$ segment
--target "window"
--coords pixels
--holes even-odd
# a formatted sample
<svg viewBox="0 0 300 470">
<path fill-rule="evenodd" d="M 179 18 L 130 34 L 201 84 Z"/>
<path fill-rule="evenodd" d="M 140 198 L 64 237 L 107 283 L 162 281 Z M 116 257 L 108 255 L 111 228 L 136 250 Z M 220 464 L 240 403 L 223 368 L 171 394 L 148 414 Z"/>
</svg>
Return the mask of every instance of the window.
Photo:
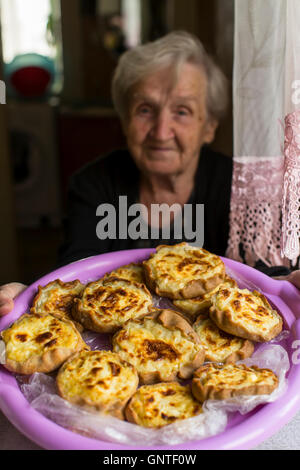
<svg viewBox="0 0 300 470">
<path fill-rule="evenodd" d="M 14 59 L 16 55 L 31 53 L 35 53 L 43 55 L 53 59 L 56 66 L 57 78 L 56 82 L 62 79 L 62 59 L 61 44 L 60 21 L 60 0 L 0 0 L 0 12 L 2 39 L 2 53 L 4 62 L 9 63 Z"/>
<path fill-rule="evenodd" d="M 124 30 L 126 39 L 126 43 L 129 48 L 137 46 L 141 41 L 141 19 L 142 21 L 141 12 L 141 0 L 123 0 L 122 5 L 122 11 L 124 19 Z"/>
<path fill-rule="evenodd" d="M 96 5 L 96 14 L 101 18 L 105 20 L 106 29 L 104 42 L 109 50 L 111 44 L 111 49 L 122 40 L 124 50 L 140 44 L 141 40 L 142 12 L 141 0 L 97 0 Z M 123 50 L 119 48 L 119 52 L 123 52 Z"/>
</svg>

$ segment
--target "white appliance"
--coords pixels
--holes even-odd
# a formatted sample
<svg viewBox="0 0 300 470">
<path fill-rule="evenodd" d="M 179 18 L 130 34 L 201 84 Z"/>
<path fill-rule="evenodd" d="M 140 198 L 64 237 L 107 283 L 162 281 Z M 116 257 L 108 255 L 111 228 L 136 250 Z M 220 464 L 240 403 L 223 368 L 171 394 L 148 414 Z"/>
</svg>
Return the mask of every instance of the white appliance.
<svg viewBox="0 0 300 470">
<path fill-rule="evenodd" d="M 11 163 L 14 185 L 16 216 L 16 223 L 18 227 L 38 227 L 44 225 L 55 227 L 61 224 L 61 195 L 58 162 L 56 123 L 55 116 L 57 107 L 48 103 L 28 102 L 15 102 L 7 104 L 8 123 Z"/>
</svg>

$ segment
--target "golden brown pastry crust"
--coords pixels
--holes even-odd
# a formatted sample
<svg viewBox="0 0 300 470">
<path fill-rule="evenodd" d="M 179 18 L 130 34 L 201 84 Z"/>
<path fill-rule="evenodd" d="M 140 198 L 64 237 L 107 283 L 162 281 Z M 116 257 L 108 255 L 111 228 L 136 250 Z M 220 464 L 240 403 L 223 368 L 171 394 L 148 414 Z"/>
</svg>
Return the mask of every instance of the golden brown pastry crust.
<svg viewBox="0 0 300 470">
<path fill-rule="evenodd" d="M 44 286 L 38 286 L 38 291 L 34 299 L 30 310 L 32 314 L 54 313 L 61 318 L 73 321 L 76 327 L 81 331 L 83 330 L 82 325 L 74 321 L 72 315 L 72 311 L 74 302 L 74 299 L 79 297 L 85 286 L 78 280 L 67 282 L 63 282 L 59 279 L 57 279 Z"/>
<path fill-rule="evenodd" d="M 221 289 L 212 297 L 212 305 L 209 311 L 210 317 L 220 329 L 232 335 L 258 342 L 268 342 L 277 336 L 282 330 L 283 322 L 281 317 L 270 305 L 264 295 L 256 291 L 251 292 L 246 289 L 225 288 L 227 289 Z"/>
<path fill-rule="evenodd" d="M 137 370 L 142 384 L 151 384 L 159 382 L 164 382 L 175 381 L 179 379 L 188 379 L 204 360 L 205 353 L 197 335 L 189 323 L 179 313 L 166 309 L 153 309 L 152 313 L 140 320 L 132 321 L 127 322 L 121 330 L 115 334 L 112 340 L 113 346 L 113 350 L 119 354 L 123 359 L 133 364 Z"/>
<path fill-rule="evenodd" d="M 87 284 L 80 298 L 74 300 L 74 306 L 72 312 L 72 317 L 86 328 L 93 331 L 103 333 L 112 333 L 118 330 L 128 320 L 134 318 L 140 318 L 146 315 L 152 307 L 152 297 L 145 285 L 118 278 L 109 277 L 101 280 Z"/>
<path fill-rule="evenodd" d="M 190 299 L 204 294 L 212 290 L 224 280 L 225 274 L 225 266 L 220 257 L 214 255 L 203 249 L 190 246 L 184 242 L 173 246 L 161 245 L 156 248 L 156 253 L 151 254 L 148 260 L 143 262 L 146 285 L 158 295 L 172 299 Z"/>
<path fill-rule="evenodd" d="M 213 289 L 213 290 L 201 295 L 194 298 L 182 300 L 174 300 L 173 303 L 175 307 L 180 309 L 184 314 L 188 316 L 193 320 L 196 316 L 200 314 L 205 313 L 209 314 L 209 309 L 211 306 L 211 301 L 212 297 L 220 288 L 231 287 L 237 287 L 237 284 L 235 280 L 226 275 L 224 281 Z"/>
<path fill-rule="evenodd" d="M 210 318 L 205 315 L 200 315 L 192 326 L 198 335 L 205 349 L 205 361 L 228 363 L 234 363 L 240 360 L 250 357 L 254 351 L 254 345 L 251 341 L 231 335 L 219 329 L 215 323 Z"/>
<path fill-rule="evenodd" d="M 202 408 L 198 401 L 192 395 L 189 385 L 181 385 L 177 382 L 169 382 L 167 383 L 160 383 L 152 385 L 145 385 L 139 388 L 128 403 L 125 410 L 125 415 L 128 421 L 148 428 L 159 428 L 173 423 L 176 421 L 190 418 L 202 413 Z"/>
<path fill-rule="evenodd" d="M 138 384 L 138 376 L 134 367 L 130 364 L 125 362 L 116 354 L 110 351 L 84 351 L 74 356 L 64 363 L 60 369 L 57 376 L 56 381 L 59 393 L 62 397 L 71 403 L 85 408 L 90 411 L 94 411 L 114 416 L 120 419 L 124 419 L 124 408 L 131 397 L 136 391 Z"/>
<path fill-rule="evenodd" d="M 38 372 L 48 373 L 58 368 L 64 361 L 77 352 L 83 349 L 89 349 L 81 337 L 73 322 L 50 314 L 24 314 L 16 322 L 7 329 L 1 332 L 1 336 L 5 344 L 6 350 L 6 362 L 3 366 L 12 372 L 20 374 L 29 375 Z"/>
<path fill-rule="evenodd" d="M 138 283 L 145 284 L 144 270 L 143 269 L 142 263 L 131 263 L 126 265 L 125 265 L 118 268 L 104 275 L 104 279 L 106 279 L 110 277 L 115 277 Z"/>
<path fill-rule="evenodd" d="M 192 393 L 201 403 L 208 399 L 221 400 L 244 395 L 260 395 L 271 394 L 277 387 L 279 382 L 277 377 L 270 369 L 261 369 L 255 366 L 248 367 L 243 364 L 238 365 L 234 364 L 220 365 L 210 363 L 202 366 L 194 373 L 194 377 L 192 381 Z"/>
</svg>

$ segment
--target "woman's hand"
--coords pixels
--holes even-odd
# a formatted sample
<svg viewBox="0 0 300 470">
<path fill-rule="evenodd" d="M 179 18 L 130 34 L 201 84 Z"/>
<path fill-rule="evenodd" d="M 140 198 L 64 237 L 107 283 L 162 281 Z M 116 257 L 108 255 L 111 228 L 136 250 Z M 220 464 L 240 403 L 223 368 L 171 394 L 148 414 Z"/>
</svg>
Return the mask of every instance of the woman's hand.
<svg viewBox="0 0 300 470">
<path fill-rule="evenodd" d="M 294 285 L 300 290 L 300 270 L 295 270 L 288 275 L 286 276 L 279 276 L 274 279 L 282 280 L 286 280 L 290 282 Z M 1 309 L 0 312 L 1 314 Z"/>
<path fill-rule="evenodd" d="M 13 309 L 14 305 L 14 298 L 27 288 L 27 286 L 23 284 L 15 282 L 14 282 L 12 283 L 11 283 L 0 286 L 0 317 L 5 315 L 7 314 Z"/>
</svg>

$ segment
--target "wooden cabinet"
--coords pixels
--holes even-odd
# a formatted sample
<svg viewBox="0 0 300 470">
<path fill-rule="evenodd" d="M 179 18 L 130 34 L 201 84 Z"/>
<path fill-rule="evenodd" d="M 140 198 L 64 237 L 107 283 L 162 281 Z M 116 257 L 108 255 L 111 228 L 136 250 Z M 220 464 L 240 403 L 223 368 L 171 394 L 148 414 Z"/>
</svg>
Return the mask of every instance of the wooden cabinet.
<svg viewBox="0 0 300 470">
<path fill-rule="evenodd" d="M 77 110 L 70 108 L 61 108 L 59 115 L 58 130 L 61 179 L 63 193 L 65 197 L 68 181 L 71 174 L 82 166 L 100 155 L 118 148 L 124 147 L 126 143 L 118 116 L 114 111 L 109 109 L 87 108 L 81 110 Z"/>
</svg>

